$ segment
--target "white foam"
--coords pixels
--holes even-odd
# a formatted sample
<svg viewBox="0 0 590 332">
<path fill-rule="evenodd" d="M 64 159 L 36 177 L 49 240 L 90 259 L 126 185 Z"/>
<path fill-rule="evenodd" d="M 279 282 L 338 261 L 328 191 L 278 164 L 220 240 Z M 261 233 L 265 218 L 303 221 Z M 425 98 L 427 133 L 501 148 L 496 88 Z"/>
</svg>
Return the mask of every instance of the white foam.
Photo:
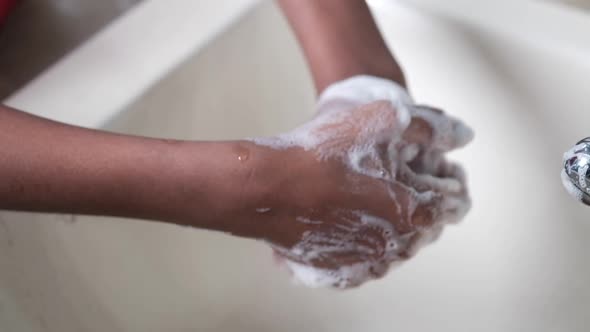
<svg viewBox="0 0 590 332">
<path fill-rule="evenodd" d="M 391 182 L 395 181 L 399 170 L 406 170 L 408 175 L 424 187 L 433 189 L 421 192 L 407 185 L 408 201 L 401 205 L 391 189 L 390 196 L 404 222 L 411 226 L 413 214 L 419 206 L 435 201 L 441 195 L 434 193 L 442 191 L 456 194 L 450 198 L 443 195 L 439 213 L 435 214 L 432 227 L 414 227 L 414 231 L 399 234 L 390 222 L 376 217 L 365 211 L 334 211 L 335 215 L 348 216 L 328 230 L 320 228 L 304 232 L 299 242 L 289 248 L 274 245 L 275 250 L 286 259 L 286 264 L 300 283 L 314 287 L 328 286 L 341 287 L 352 287 L 385 274 L 391 264 L 400 261 L 413 254 L 420 246 L 437 238 L 446 222 L 459 220 L 469 208 L 469 200 L 464 193 L 464 178 L 459 166 L 447 164 L 441 152 L 465 145 L 473 136 L 473 132 L 459 121 L 424 107 L 415 106 L 413 101 L 402 87 L 388 80 L 366 76 L 358 76 L 330 86 L 321 95 L 318 102 L 318 112 L 312 120 L 290 132 L 271 138 L 253 139 L 255 143 L 278 149 L 297 147 L 314 152 L 318 160 L 337 158 L 353 172 Z M 417 145 L 403 143 L 403 134 L 410 124 L 411 117 L 420 117 L 432 127 L 432 143 L 428 150 Z M 317 268 L 315 263 L 351 253 L 358 256 L 358 262 L 341 265 L 331 269 Z M 321 224 L 325 221 L 296 216 L 295 221 L 311 226 Z M 407 163 L 415 159 L 419 154 L 422 161 L 417 170 L 411 170 Z M 376 231 L 380 238 L 366 237 L 367 230 Z M 448 178 L 436 177 L 442 169 Z M 375 102 L 380 102 L 367 108 L 358 108 Z"/>
<path fill-rule="evenodd" d="M 297 260 L 287 259 L 285 263 L 292 273 L 296 282 L 311 287 L 319 287 L 330 286 L 340 288 L 345 288 L 357 286 L 368 280 L 381 277 L 386 273 L 392 262 L 399 261 L 402 253 L 406 250 L 411 234 L 400 235 L 396 233 L 391 223 L 379 218 L 373 217 L 362 211 L 354 211 L 354 215 L 358 217 L 352 226 L 342 228 L 343 232 L 338 233 L 306 232 L 299 243 L 289 249 L 275 247 L 276 251 L 287 257 L 297 256 Z M 340 254 L 353 251 L 371 258 L 356 263 L 340 266 L 334 269 L 326 269 L 313 267 L 310 262 L 327 257 L 331 254 Z M 361 231 L 368 228 L 379 230 L 384 240 L 382 246 L 378 245 L 379 239 L 362 237 L 362 242 L 372 245 L 361 245 L 358 238 Z M 381 252 L 380 256 L 375 254 L 377 250 Z"/>
<path fill-rule="evenodd" d="M 405 146 L 402 150 L 400 154 L 400 158 L 405 162 L 408 162 L 414 159 L 415 159 L 419 152 L 419 146 L 416 144 L 412 144 Z"/>
<path fill-rule="evenodd" d="M 312 288 L 325 287 L 347 288 L 357 286 L 366 281 L 366 275 L 368 270 L 367 263 L 359 263 L 346 266 L 342 266 L 335 270 L 331 270 L 312 267 L 312 266 L 295 262 L 287 259 L 286 264 L 287 266 L 293 274 L 295 282 Z"/>
<path fill-rule="evenodd" d="M 322 221 L 309 219 L 309 218 L 298 216 L 300 217 L 296 217 L 296 220 L 299 222 L 306 224 L 322 224 Z"/>
<path fill-rule="evenodd" d="M 365 75 L 359 75 L 333 84 L 326 88 L 318 99 L 318 109 L 322 109 L 331 103 L 336 100 L 345 101 L 349 103 L 354 107 L 370 103 L 379 100 L 385 100 L 400 104 L 409 105 L 415 104 L 413 100 L 402 86 L 392 81 L 386 79 Z M 406 114 L 403 114 L 402 122 L 409 123 L 410 119 Z"/>
<path fill-rule="evenodd" d="M 423 119 L 427 122 L 434 128 L 433 147 L 445 151 L 451 150 L 465 145 L 473 139 L 474 135 L 473 131 L 459 120 L 449 115 L 444 115 L 432 110 L 428 107 L 420 106 L 415 106 L 412 111 L 415 115 Z"/>
</svg>

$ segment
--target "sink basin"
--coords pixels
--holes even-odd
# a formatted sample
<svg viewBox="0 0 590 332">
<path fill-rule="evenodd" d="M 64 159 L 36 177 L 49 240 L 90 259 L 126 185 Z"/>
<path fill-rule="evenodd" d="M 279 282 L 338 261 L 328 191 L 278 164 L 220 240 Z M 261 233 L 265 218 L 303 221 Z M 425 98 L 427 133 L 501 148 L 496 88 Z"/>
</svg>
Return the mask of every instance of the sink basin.
<svg viewBox="0 0 590 332">
<path fill-rule="evenodd" d="M 585 11 L 590 10 L 590 4 L 588 1 L 582 0 L 552 0 L 566 5 L 568 5 L 578 9 L 587 10 Z"/>
<path fill-rule="evenodd" d="M 102 28 L 138 3 L 141 0 L 103 0 L 99 1 L 87 0 L 26 0 L 19 4 L 11 15 L 6 25 L 0 29 L 0 94 L 0 101 L 19 89 L 65 55 L 70 52 Z"/>
<path fill-rule="evenodd" d="M 564 193 L 559 178 L 562 152 L 589 133 L 590 53 L 579 38 L 590 35 L 590 24 L 583 15 L 541 2 L 527 2 L 526 26 L 511 30 L 526 20 L 511 20 L 510 9 L 501 4 L 459 6 L 460 1 L 450 1 L 446 7 L 439 1 L 418 0 L 404 2 L 370 1 L 381 29 L 406 71 L 412 93 L 419 102 L 435 105 L 463 119 L 475 129 L 476 139 L 469 147 L 452 155 L 467 167 L 474 207 L 462 223 L 448 227 L 438 241 L 383 278 L 350 291 L 305 288 L 291 284 L 288 274 L 272 263 L 270 250 L 264 244 L 221 234 L 151 222 L 108 218 L 1 212 L 0 220 L 0 328 L 9 331 L 491 331 L 586 331 L 590 323 L 590 265 L 586 256 L 590 249 L 590 211 Z M 303 122 L 313 114 L 314 94 L 305 62 L 286 23 L 272 2 L 220 1 L 214 25 L 190 17 L 196 2 L 175 0 L 171 14 L 163 12 L 159 1 L 145 1 L 9 99 L 8 104 L 40 115 L 75 124 L 125 133 L 179 139 L 229 139 L 276 134 Z M 138 29 L 159 16 L 157 31 Z M 548 27 L 543 17 L 550 14 L 559 21 Z M 568 38 L 544 39 L 538 35 L 559 37 L 566 32 Z M 108 46 L 126 46 L 125 51 L 115 51 Z M 129 38 L 140 32 L 145 38 Z"/>
</svg>

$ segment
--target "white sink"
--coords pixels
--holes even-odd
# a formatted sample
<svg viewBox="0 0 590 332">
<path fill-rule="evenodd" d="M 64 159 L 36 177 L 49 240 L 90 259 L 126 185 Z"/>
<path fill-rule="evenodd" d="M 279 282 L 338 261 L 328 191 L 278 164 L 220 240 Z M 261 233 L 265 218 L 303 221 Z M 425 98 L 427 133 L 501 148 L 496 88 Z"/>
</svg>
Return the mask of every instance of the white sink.
<svg viewBox="0 0 590 332">
<path fill-rule="evenodd" d="M 9 17 L 8 21 L 0 27 L 0 100 L 5 98 L 41 73 L 62 57 L 135 5 L 141 0 L 26 0 L 19 3 Z"/>
<path fill-rule="evenodd" d="M 477 138 L 468 148 L 453 155 L 467 167 L 475 207 L 461 224 L 449 227 L 437 242 L 383 279 L 346 292 L 293 286 L 286 273 L 273 265 L 269 248 L 260 243 L 208 232 L 155 223 L 80 216 L 0 213 L 0 329 L 8 331 L 488 331 L 587 331 L 590 321 L 589 209 L 570 199 L 560 185 L 561 153 L 590 132 L 590 45 L 581 45 L 580 35 L 590 36 L 590 22 L 585 15 L 546 3 L 531 2 L 526 5 L 526 28 L 513 19 L 506 4 L 459 7 L 460 1 L 450 1 L 447 8 L 439 1 L 417 0 L 401 4 L 382 1 L 371 1 L 384 34 L 406 70 L 412 92 L 418 101 L 440 106 L 473 126 Z M 293 127 L 312 115 L 314 94 L 304 60 L 287 26 L 274 4 L 266 2 L 243 14 L 253 2 L 242 1 L 217 12 L 219 24 L 196 26 L 187 13 L 194 2 L 177 0 L 169 2 L 181 6 L 170 15 L 158 8 L 158 0 L 143 3 L 8 101 L 10 105 L 62 121 L 133 134 L 189 139 L 226 139 L 273 134 Z M 137 36 L 152 14 L 160 18 L 158 31 L 146 30 L 142 41 Z M 118 56 L 94 58 L 93 67 L 88 64 L 97 48 Z M 149 48 L 156 53 L 139 60 L 134 55 Z M 541 18 L 550 13 L 558 20 L 548 27 Z M 179 33 L 169 37 L 171 52 L 162 41 L 170 30 Z M 190 40 L 190 28 L 206 31 Z M 565 39 L 538 38 L 564 34 L 572 29 Z M 134 38 L 120 45 L 123 32 Z M 219 8 L 239 2 L 219 1 Z M 157 68 L 146 66 L 153 60 Z"/>
</svg>

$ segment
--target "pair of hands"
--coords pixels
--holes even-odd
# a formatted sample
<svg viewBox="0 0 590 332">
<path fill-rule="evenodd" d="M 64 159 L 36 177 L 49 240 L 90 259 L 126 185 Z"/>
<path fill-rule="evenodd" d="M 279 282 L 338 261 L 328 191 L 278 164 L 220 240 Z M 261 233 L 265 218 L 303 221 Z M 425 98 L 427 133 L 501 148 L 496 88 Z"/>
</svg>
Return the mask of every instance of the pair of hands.
<svg viewBox="0 0 590 332">
<path fill-rule="evenodd" d="M 261 219 L 271 219 L 272 229 L 265 238 L 272 246 L 279 261 L 284 262 L 299 281 L 311 286 L 352 287 L 385 274 L 392 263 L 400 262 L 410 257 L 423 245 L 436 239 L 446 223 L 458 220 L 468 211 L 470 203 L 462 170 L 459 166 L 445 161 L 444 154 L 469 142 L 472 132 L 459 121 L 434 108 L 413 105 L 409 101 L 383 100 L 368 103 L 362 98 L 347 98 L 337 95 L 321 100 L 317 115 L 309 122 L 289 133 L 270 139 L 257 140 L 257 144 L 269 146 L 281 161 L 281 175 L 276 182 L 277 188 L 268 209 L 262 206 L 257 210 Z"/>
<path fill-rule="evenodd" d="M 228 232 L 269 242 L 277 254 L 290 268 L 298 279 L 309 285 L 351 287 L 384 274 L 392 263 L 401 261 L 413 255 L 420 245 L 436 238 L 445 223 L 460 218 L 470 206 L 461 169 L 445 161 L 444 153 L 469 142 L 471 132 L 459 122 L 432 108 L 414 106 L 409 98 L 382 93 L 352 96 L 373 83 L 361 80 L 347 93 L 323 93 L 316 117 L 293 131 L 274 138 L 244 142 L 183 142 L 119 135 L 65 125 L 0 106 L 0 149 L 5 160 L 0 165 L 0 177 L 6 179 L 0 187 L 0 208 L 13 210 L 104 215 L 158 220 Z M 394 88 L 379 84 L 386 93 Z M 49 141 L 56 149 L 46 149 Z"/>
</svg>

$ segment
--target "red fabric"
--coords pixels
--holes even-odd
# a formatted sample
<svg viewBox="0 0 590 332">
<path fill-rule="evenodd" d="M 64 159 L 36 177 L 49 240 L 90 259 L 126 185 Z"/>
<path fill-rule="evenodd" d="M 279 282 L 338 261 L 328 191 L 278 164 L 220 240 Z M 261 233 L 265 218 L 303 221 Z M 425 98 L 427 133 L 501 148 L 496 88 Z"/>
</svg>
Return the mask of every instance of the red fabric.
<svg viewBox="0 0 590 332">
<path fill-rule="evenodd" d="M 1 25 L 8 15 L 8 14 L 13 7 L 14 7 L 18 0 L 0 0 L 0 23 Z"/>
</svg>

